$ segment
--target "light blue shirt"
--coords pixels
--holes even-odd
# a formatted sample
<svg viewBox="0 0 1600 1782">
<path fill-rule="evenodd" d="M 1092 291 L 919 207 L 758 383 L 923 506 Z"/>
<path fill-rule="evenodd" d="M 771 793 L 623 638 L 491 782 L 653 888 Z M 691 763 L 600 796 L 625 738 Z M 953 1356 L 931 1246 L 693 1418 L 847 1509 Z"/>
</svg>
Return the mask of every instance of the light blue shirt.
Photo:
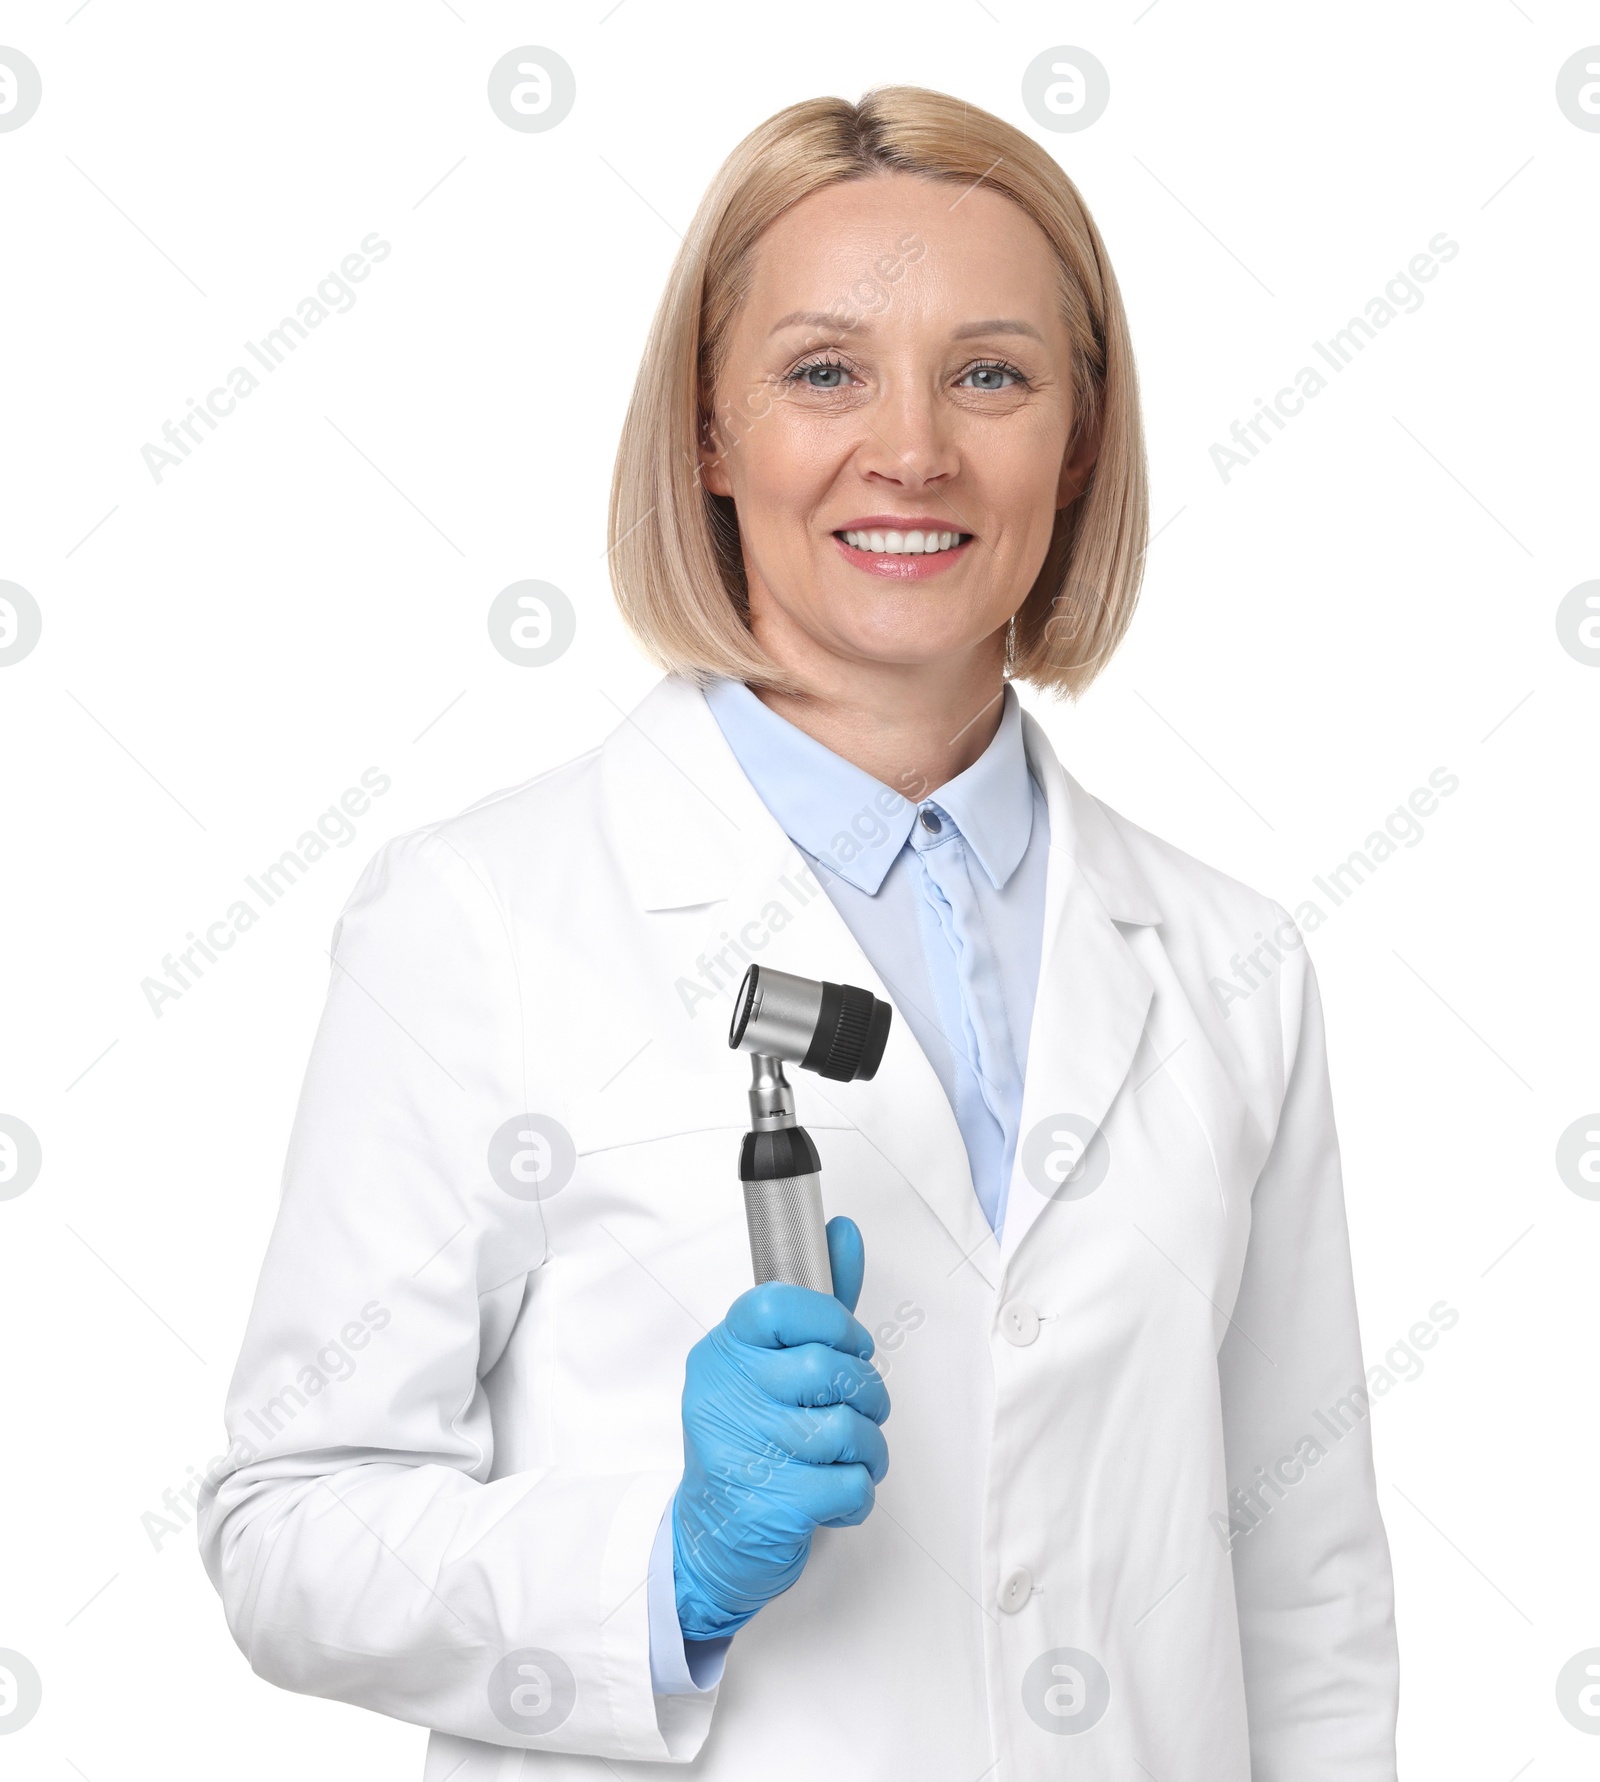
<svg viewBox="0 0 1600 1782">
<path fill-rule="evenodd" d="M 807 859 L 935 1070 L 953 1109 L 967 1152 L 975 1191 L 991 1229 L 1000 1237 L 1018 1127 L 1030 1029 L 1041 958 L 1048 824 L 1045 797 L 1027 768 L 1016 689 L 1007 684 L 997 733 L 979 759 L 954 779 L 913 802 L 910 772 L 893 788 L 842 758 L 774 712 L 741 683 L 719 678 L 706 688 L 706 703 L 764 804 Z M 720 1677 L 729 1640 L 684 1643 L 677 1620 L 668 1507 L 652 1553 L 648 1583 L 652 1680 L 656 1694 L 708 1690 Z"/>
</svg>

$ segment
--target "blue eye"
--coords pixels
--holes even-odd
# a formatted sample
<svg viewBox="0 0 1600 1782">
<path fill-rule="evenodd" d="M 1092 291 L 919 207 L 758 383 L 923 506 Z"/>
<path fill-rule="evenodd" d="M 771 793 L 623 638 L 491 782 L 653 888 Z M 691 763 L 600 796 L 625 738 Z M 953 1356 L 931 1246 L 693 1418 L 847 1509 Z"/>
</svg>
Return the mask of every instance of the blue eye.
<svg viewBox="0 0 1600 1782">
<path fill-rule="evenodd" d="M 972 379 L 981 380 L 969 386 L 985 391 L 996 392 L 1008 387 L 1008 383 L 1025 383 L 1023 376 L 1015 368 L 1000 362 L 992 362 L 974 366 L 964 375 L 962 382 Z"/>
<path fill-rule="evenodd" d="M 788 382 L 803 383 L 810 388 L 831 392 L 843 388 L 849 375 L 848 368 L 838 361 L 815 361 L 800 366 L 788 374 Z"/>
</svg>

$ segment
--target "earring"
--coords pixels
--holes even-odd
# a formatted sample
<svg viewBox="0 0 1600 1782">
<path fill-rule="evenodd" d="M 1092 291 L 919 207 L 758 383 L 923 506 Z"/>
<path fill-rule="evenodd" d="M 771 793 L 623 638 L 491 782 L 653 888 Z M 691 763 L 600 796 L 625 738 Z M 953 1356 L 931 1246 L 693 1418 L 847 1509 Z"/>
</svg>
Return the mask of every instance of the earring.
<svg viewBox="0 0 1600 1782">
<path fill-rule="evenodd" d="M 1008 622 L 1005 650 L 1005 669 L 1008 675 L 1014 667 L 1016 656 L 1015 640 L 1016 632 L 1016 618 L 1014 613 Z"/>
</svg>

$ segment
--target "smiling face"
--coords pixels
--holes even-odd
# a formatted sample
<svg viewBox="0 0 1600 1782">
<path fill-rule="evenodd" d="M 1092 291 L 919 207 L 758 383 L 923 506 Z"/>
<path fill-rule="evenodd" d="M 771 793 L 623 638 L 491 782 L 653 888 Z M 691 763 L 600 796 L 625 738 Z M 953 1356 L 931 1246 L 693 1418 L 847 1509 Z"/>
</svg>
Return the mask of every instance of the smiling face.
<svg viewBox="0 0 1600 1782">
<path fill-rule="evenodd" d="M 1092 436 L 1068 450 L 1074 425 L 1072 344 L 1059 312 L 1061 271 L 1047 237 L 1014 202 L 990 190 L 894 172 L 833 185 L 802 199 L 766 230 L 754 249 L 749 294 L 731 325 L 701 469 L 706 488 L 735 502 L 755 636 L 776 659 L 824 682 L 846 665 L 984 667 L 995 673 L 1004 653 L 1004 628 L 1041 571 L 1057 510 L 1080 495 L 1093 461 Z"/>
</svg>

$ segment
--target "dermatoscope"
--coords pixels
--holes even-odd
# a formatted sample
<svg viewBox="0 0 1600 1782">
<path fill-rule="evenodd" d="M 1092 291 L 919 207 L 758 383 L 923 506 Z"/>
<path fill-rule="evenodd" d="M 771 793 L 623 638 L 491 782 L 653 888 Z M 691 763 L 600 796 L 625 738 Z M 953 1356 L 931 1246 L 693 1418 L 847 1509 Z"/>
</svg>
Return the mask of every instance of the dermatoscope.
<svg viewBox="0 0 1600 1782">
<path fill-rule="evenodd" d="M 881 1063 L 891 1023 L 892 1007 L 866 990 L 750 965 L 736 995 L 728 1046 L 752 1054 L 753 1073 L 749 1096 L 753 1124 L 742 1140 L 739 1163 L 756 1284 L 778 1280 L 831 1294 L 833 1289 L 820 1184 L 820 1158 L 810 1135 L 795 1120 L 793 1091 L 783 1071 L 786 1060 L 833 1081 L 871 1080 Z"/>
</svg>

